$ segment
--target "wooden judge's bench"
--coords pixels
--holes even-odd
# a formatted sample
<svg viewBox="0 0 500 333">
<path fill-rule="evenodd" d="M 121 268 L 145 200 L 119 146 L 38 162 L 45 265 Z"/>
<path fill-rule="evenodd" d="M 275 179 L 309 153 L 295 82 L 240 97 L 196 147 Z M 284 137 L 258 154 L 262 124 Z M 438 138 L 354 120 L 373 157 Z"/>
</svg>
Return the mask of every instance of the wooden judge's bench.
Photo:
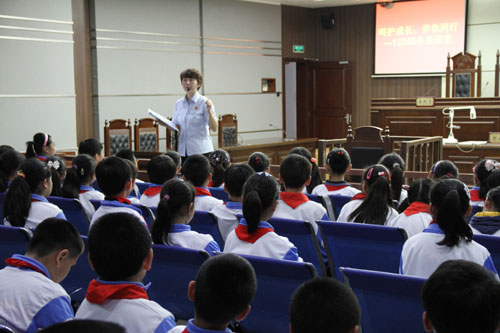
<svg viewBox="0 0 500 333">
<path fill-rule="evenodd" d="M 489 158 L 500 160 L 500 144 L 487 143 L 490 132 L 500 132 L 500 97 L 483 97 L 481 98 L 434 98 L 434 106 L 416 106 L 416 98 L 405 98 L 371 99 L 371 125 L 383 128 L 389 127 L 391 136 L 409 136 L 426 137 L 437 136 L 448 137 L 449 130 L 446 126 L 450 117 L 443 115 L 442 110 L 447 107 L 474 106 L 476 110 L 476 119 L 471 120 L 469 116 L 469 110 L 455 110 L 454 124 L 460 126 L 460 129 L 454 129 L 453 134 L 460 144 L 444 144 L 443 149 L 443 158 L 453 161 L 462 173 L 470 173 L 473 166 L 483 158 Z"/>
</svg>

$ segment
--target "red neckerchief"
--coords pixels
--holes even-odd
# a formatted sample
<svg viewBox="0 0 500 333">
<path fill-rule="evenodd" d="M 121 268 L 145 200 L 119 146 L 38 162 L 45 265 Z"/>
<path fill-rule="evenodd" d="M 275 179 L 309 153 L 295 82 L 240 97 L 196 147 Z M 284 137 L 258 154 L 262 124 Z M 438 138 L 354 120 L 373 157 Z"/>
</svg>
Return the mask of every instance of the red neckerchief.
<svg viewBox="0 0 500 333">
<path fill-rule="evenodd" d="M 212 187 L 213 183 L 212 179 L 211 181 L 210 179 L 208 186 L 208 187 Z"/>
<path fill-rule="evenodd" d="M 189 333 L 188 329 L 187 331 L 187 326 L 181 333 Z"/>
<path fill-rule="evenodd" d="M 347 184 L 337 185 L 331 185 L 327 183 L 324 184 L 329 192 L 332 191 L 337 191 L 346 187 L 347 187 L 351 186 Z"/>
<path fill-rule="evenodd" d="M 422 202 L 419 202 L 415 201 L 409 205 L 409 207 L 404 210 L 404 214 L 407 216 L 410 216 L 419 213 L 429 213 L 429 205 Z"/>
<path fill-rule="evenodd" d="M 37 159 L 43 162 L 45 162 L 47 158 L 47 156 L 39 155 L 35 157 L 37 158 Z"/>
<path fill-rule="evenodd" d="M 429 223 L 432 224 L 437 224 L 437 221 L 435 220 L 433 220 Z"/>
<path fill-rule="evenodd" d="M 105 200 L 115 200 L 121 203 L 125 203 L 131 205 L 132 203 L 127 198 L 120 196 L 113 196 L 105 198 Z"/>
<path fill-rule="evenodd" d="M 236 228 L 235 232 L 238 238 L 243 241 L 248 242 L 253 244 L 254 243 L 261 237 L 265 235 L 266 233 L 274 231 L 272 228 L 257 228 L 257 229 L 253 234 L 249 234 L 248 231 L 248 226 L 239 224 Z"/>
<path fill-rule="evenodd" d="M 21 268 L 27 268 L 33 270 L 42 274 L 45 276 L 46 276 L 44 272 L 35 266 L 30 263 L 20 259 L 10 258 L 9 258 L 5 260 L 5 262 L 7 265 Z"/>
<path fill-rule="evenodd" d="M 148 188 L 142 193 L 149 197 L 155 196 L 156 195 L 160 193 L 161 191 L 162 186 L 152 186 Z"/>
<path fill-rule="evenodd" d="M 477 189 L 473 189 L 469 191 L 471 196 L 470 201 L 482 201 L 484 200 L 479 197 L 479 190 Z"/>
<path fill-rule="evenodd" d="M 31 202 L 40 202 L 42 201 L 37 199 L 33 198 L 32 197 Z"/>
<path fill-rule="evenodd" d="M 196 196 L 201 196 L 205 195 L 206 196 L 212 196 L 209 190 L 205 188 L 199 187 L 195 187 L 196 191 Z"/>
<path fill-rule="evenodd" d="M 294 209 L 300 205 L 310 200 L 308 198 L 304 193 L 280 192 L 280 196 L 281 200 Z"/>
<path fill-rule="evenodd" d="M 89 191 L 90 190 L 79 190 L 79 194 L 85 193 Z"/>
<path fill-rule="evenodd" d="M 353 200 L 364 200 L 365 196 L 366 198 L 366 193 L 362 192 L 360 193 L 359 193 L 353 196 L 352 199 Z"/>
<path fill-rule="evenodd" d="M 93 279 L 90 283 L 87 290 L 86 298 L 89 302 L 97 304 L 103 304 L 106 300 L 115 299 L 149 299 L 147 294 L 145 290 L 140 286 L 131 283 L 129 284 L 125 283 L 121 284 L 105 284 Z"/>
</svg>

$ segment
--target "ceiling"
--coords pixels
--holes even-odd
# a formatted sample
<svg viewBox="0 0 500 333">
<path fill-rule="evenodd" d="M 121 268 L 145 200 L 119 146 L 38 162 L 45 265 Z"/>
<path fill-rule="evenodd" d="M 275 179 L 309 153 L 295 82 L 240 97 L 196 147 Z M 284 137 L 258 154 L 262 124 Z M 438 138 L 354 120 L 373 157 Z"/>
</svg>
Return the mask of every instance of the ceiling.
<svg viewBox="0 0 500 333">
<path fill-rule="evenodd" d="M 314 8 L 329 7 L 341 6 L 352 5 L 356 5 L 372 3 L 376 3 L 378 0 L 244 0 L 244 1 L 261 3 L 278 5 L 282 4 L 283 5 L 295 6 L 304 7 Z M 387 1 L 390 2 L 390 0 Z"/>
</svg>

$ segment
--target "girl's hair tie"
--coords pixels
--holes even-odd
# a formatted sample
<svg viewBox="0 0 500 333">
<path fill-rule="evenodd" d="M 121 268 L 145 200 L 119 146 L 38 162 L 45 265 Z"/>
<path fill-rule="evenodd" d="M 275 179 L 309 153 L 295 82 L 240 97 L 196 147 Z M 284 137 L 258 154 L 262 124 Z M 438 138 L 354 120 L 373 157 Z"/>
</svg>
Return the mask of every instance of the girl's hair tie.
<svg viewBox="0 0 500 333">
<path fill-rule="evenodd" d="M 484 169 L 485 167 L 486 171 L 490 172 L 492 170 L 496 167 L 494 161 L 492 160 L 486 160 L 485 164 L 484 165 Z"/>
<path fill-rule="evenodd" d="M 260 159 L 257 155 L 255 158 L 255 160 L 256 164 L 260 164 Z"/>
<path fill-rule="evenodd" d="M 20 170 L 17 171 L 17 176 L 22 177 L 24 180 L 25 178 L 25 174 Z"/>
<path fill-rule="evenodd" d="M 366 176 L 366 178 L 368 181 L 371 177 L 373 171 L 373 167 L 371 168 L 370 168 Z"/>
<path fill-rule="evenodd" d="M 339 154 L 341 157 L 344 153 L 342 150 L 340 150 L 336 152 L 338 156 Z"/>
<path fill-rule="evenodd" d="M 399 163 L 395 162 L 393 165 L 393 169 L 397 167 L 401 167 Z"/>
<path fill-rule="evenodd" d="M 381 176 L 385 176 L 385 171 L 382 171 L 378 172 L 378 175 Z"/>
<path fill-rule="evenodd" d="M 48 139 L 48 134 L 46 133 L 44 133 L 44 142 L 42 146 L 43 147 L 45 147 L 47 145 Z"/>
<path fill-rule="evenodd" d="M 59 169 L 60 165 L 59 161 L 55 160 L 56 161 L 48 161 L 47 164 L 48 167 L 57 170 Z"/>
<path fill-rule="evenodd" d="M 310 161 L 313 163 L 317 163 L 317 162 L 316 158 L 312 157 L 311 157 Z"/>
<path fill-rule="evenodd" d="M 455 178 L 453 174 L 449 172 L 448 171 L 447 176 L 451 178 Z"/>
<path fill-rule="evenodd" d="M 167 194 L 166 194 L 162 197 L 168 201 L 170 198 L 171 197 Z"/>
</svg>

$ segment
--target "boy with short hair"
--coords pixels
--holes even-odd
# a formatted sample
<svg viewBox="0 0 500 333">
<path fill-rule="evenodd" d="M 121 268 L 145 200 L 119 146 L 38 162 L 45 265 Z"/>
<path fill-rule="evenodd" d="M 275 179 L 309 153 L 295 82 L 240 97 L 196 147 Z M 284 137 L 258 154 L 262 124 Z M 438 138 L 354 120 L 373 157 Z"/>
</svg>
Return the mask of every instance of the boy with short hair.
<svg viewBox="0 0 500 333">
<path fill-rule="evenodd" d="M 423 321 L 426 332 L 449 333 L 467 333 L 471 332 L 478 333 L 496 333 L 500 325 L 500 284 L 492 273 L 479 265 L 470 261 L 460 260 L 450 260 L 441 264 L 425 283 L 422 289 L 421 296 L 424 307 Z"/>
<path fill-rule="evenodd" d="M 228 194 L 228 201 L 223 205 L 219 205 L 213 208 L 211 212 L 217 219 L 219 230 L 224 241 L 225 241 L 229 233 L 237 227 L 239 222 L 236 216 L 238 214 L 242 214 L 243 186 L 248 178 L 256 172 L 248 164 L 234 164 L 224 171 L 224 189 Z"/>
<path fill-rule="evenodd" d="M 195 312 L 194 319 L 189 320 L 187 326 L 179 326 L 173 329 L 168 333 L 193 332 L 201 333 L 232 332 L 227 327 L 233 321 L 242 321 L 250 311 L 250 304 L 256 292 L 257 286 L 256 276 L 252 266 L 247 260 L 240 256 L 228 253 L 212 257 L 203 263 L 199 270 L 195 280 L 190 282 L 188 288 L 188 298 L 194 302 Z"/>
<path fill-rule="evenodd" d="M 176 173 L 176 167 L 175 163 L 169 156 L 165 155 L 159 155 L 154 157 L 148 162 L 147 171 L 148 176 L 151 184 L 144 192 L 141 197 L 139 203 L 145 206 L 150 207 L 157 207 L 160 200 L 160 194 L 162 186 L 166 181 L 175 177 Z"/>
<path fill-rule="evenodd" d="M 83 252 L 84 245 L 77 230 L 71 223 L 61 219 L 49 218 L 40 223 L 35 230 L 25 255 L 15 254 L 10 258 L 6 260 L 7 266 L 0 271 L 0 325 L 5 325 L 17 332 L 33 332 L 56 323 L 72 319 L 74 315 L 69 295 L 59 284 L 64 279 Z"/>
<path fill-rule="evenodd" d="M 106 158 L 97 165 L 96 170 L 96 176 L 98 184 L 102 192 L 105 196 L 105 200 L 101 202 L 101 204 L 94 214 L 91 221 L 91 227 L 97 219 L 106 214 L 117 212 L 125 212 L 136 216 L 141 219 L 147 228 L 147 225 L 142 216 L 141 210 L 133 205 L 127 197 L 130 193 L 134 185 L 134 181 L 131 168 L 126 160 L 114 156 Z"/>
<path fill-rule="evenodd" d="M 103 150 L 103 146 L 100 142 L 93 138 L 89 138 L 84 140 L 79 143 L 78 154 L 79 155 L 86 154 L 92 157 L 97 163 L 104 159 Z"/>
<path fill-rule="evenodd" d="M 360 317 L 360 309 L 357 298 L 351 290 L 343 284 L 331 278 L 321 277 L 317 277 L 306 282 L 297 288 L 292 297 L 290 309 L 290 333 L 297 333 L 322 332 L 347 333 L 357 333 L 359 329 Z"/>
<path fill-rule="evenodd" d="M 141 225 L 141 221 L 136 216 L 126 213 L 112 213 L 103 216 L 95 222 L 88 234 L 89 262 L 99 278 L 90 282 L 85 299 L 78 310 L 75 319 L 88 319 L 103 320 L 117 323 L 124 326 L 128 332 L 166 332 L 175 326 L 175 320 L 172 314 L 155 302 L 149 300 L 145 287 L 141 282 L 147 272 L 151 267 L 153 258 L 152 241 L 149 232 Z"/>
<path fill-rule="evenodd" d="M 196 154 L 188 157 L 183 164 L 182 168 L 182 172 L 184 179 L 192 183 L 196 190 L 196 194 L 194 206 L 195 206 L 195 210 L 202 211 L 211 211 L 215 206 L 222 205 L 223 201 L 212 196 L 208 188 L 208 185 L 212 177 L 210 169 L 210 164 L 208 158 L 200 154 Z"/>
</svg>

